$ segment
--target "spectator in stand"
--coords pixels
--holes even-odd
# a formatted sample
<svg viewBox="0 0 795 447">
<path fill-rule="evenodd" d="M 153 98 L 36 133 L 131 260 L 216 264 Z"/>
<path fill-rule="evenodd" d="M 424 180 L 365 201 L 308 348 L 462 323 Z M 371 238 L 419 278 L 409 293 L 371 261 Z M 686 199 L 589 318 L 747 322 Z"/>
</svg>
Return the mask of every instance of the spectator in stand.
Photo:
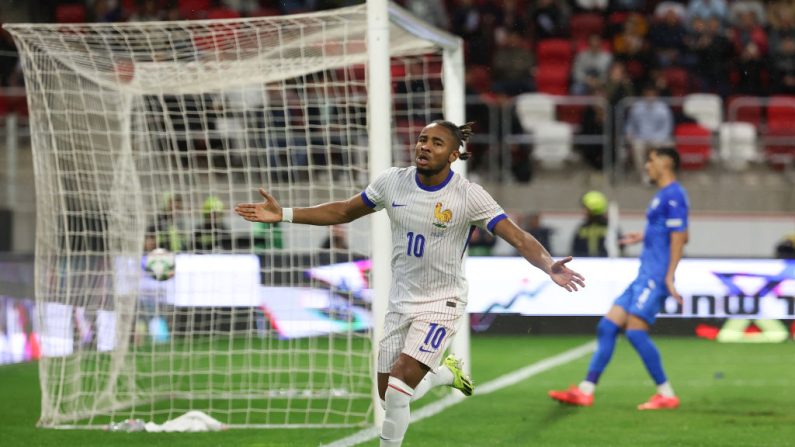
<svg viewBox="0 0 795 447">
<path fill-rule="evenodd" d="M 691 31 L 686 38 L 686 44 L 688 49 L 689 61 L 688 66 L 693 77 L 698 91 L 708 92 L 717 94 L 724 98 L 728 96 L 731 88 L 727 75 L 730 71 L 730 64 L 733 54 L 733 46 L 726 36 L 722 29 L 720 18 L 712 17 L 706 20 L 698 18 L 694 19 L 691 27 Z"/>
<path fill-rule="evenodd" d="M 783 41 L 789 38 L 791 39 L 795 39 L 795 15 L 791 9 L 783 8 L 783 7 L 773 11 L 778 13 L 776 20 L 771 20 L 771 29 L 769 33 L 769 46 L 771 55 L 779 52 Z"/>
<path fill-rule="evenodd" d="M 716 16 L 721 22 L 726 22 L 728 10 L 725 0 L 690 0 L 687 7 L 686 16 L 687 21 L 692 24 L 695 19 L 700 19 L 705 21 Z"/>
<path fill-rule="evenodd" d="M 533 82 L 534 60 L 534 54 L 520 33 L 515 30 L 509 30 L 504 41 L 498 47 L 493 59 L 492 75 L 493 79 L 492 89 L 495 93 L 510 96 L 515 96 L 536 89 Z"/>
<path fill-rule="evenodd" d="M 129 21 L 142 22 L 164 20 L 164 12 L 160 7 L 158 0 L 137 0 L 135 10 L 129 17 Z"/>
<path fill-rule="evenodd" d="M 481 25 L 481 10 L 477 5 L 475 0 L 456 0 L 451 22 L 452 29 L 453 33 L 467 40 L 479 34 Z"/>
<path fill-rule="evenodd" d="M 649 42 L 656 52 L 657 60 L 657 66 L 662 67 L 669 67 L 679 65 L 681 56 L 685 48 L 685 38 L 686 30 L 682 22 L 680 12 L 677 8 L 670 7 L 663 10 L 662 17 L 657 19 L 658 21 L 652 25 L 649 35 Z"/>
<path fill-rule="evenodd" d="M 658 69 L 651 69 L 648 74 L 648 78 L 646 83 L 653 85 L 656 88 L 657 96 L 664 97 L 668 97 L 673 96 L 670 87 L 669 89 L 668 81 L 664 74 L 662 70 Z"/>
<path fill-rule="evenodd" d="M 536 42 L 543 39 L 564 37 L 568 32 L 567 27 L 569 16 L 569 12 L 567 4 L 560 0 L 538 0 L 531 8 L 531 20 L 535 34 L 534 39 Z"/>
<path fill-rule="evenodd" d="M 604 93 L 609 103 L 614 106 L 624 98 L 634 95 L 634 86 L 632 81 L 629 77 L 624 63 L 619 61 L 614 61 L 610 66 L 604 88 Z"/>
<path fill-rule="evenodd" d="M 761 2 L 753 0 L 749 1 L 739 0 L 731 3 L 729 10 L 729 18 L 731 22 L 736 23 L 741 19 L 740 16 L 749 11 L 754 17 L 755 23 L 764 26 L 767 21 L 767 16 L 764 7 Z"/>
<path fill-rule="evenodd" d="M 645 68 L 651 65 L 651 56 L 646 39 L 648 31 L 648 23 L 643 15 L 635 13 L 631 13 L 625 20 L 622 31 L 613 37 L 613 49 L 615 58 L 624 62 L 626 69 L 633 81 L 637 81 L 641 79 L 645 76 Z"/>
<path fill-rule="evenodd" d="M 737 21 L 732 30 L 732 39 L 737 56 L 737 68 L 739 72 L 739 82 L 737 88 L 740 93 L 757 96 L 765 94 L 763 86 L 761 73 L 765 66 L 765 62 L 768 51 L 768 43 L 767 36 L 763 28 L 758 24 L 755 13 L 750 10 L 743 10 L 737 14 Z"/>
<path fill-rule="evenodd" d="M 598 104 L 591 104 L 583 112 L 579 131 L 579 135 L 587 136 L 593 138 L 598 137 L 611 130 L 606 128 L 605 115 L 605 110 L 603 106 Z M 578 144 L 577 146 L 582 158 L 588 165 L 597 170 L 603 169 L 604 165 L 604 142 L 592 142 Z M 594 92 L 595 96 L 605 97 L 604 91 L 600 89 Z"/>
<path fill-rule="evenodd" d="M 778 46 L 777 51 L 771 54 L 771 69 L 772 93 L 791 95 L 795 95 L 795 40 L 791 37 L 787 37 L 782 40 Z"/>
<path fill-rule="evenodd" d="M 120 5 L 116 2 L 112 0 L 95 0 L 93 6 L 90 10 L 87 18 L 89 22 L 106 23 L 120 22 L 124 20 L 123 12 Z"/>
<path fill-rule="evenodd" d="M 615 11 L 625 11 L 642 12 L 646 7 L 646 0 L 610 0 L 610 10 Z"/>
<path fill-rule="evenodd" d="M 588 46 L 577 54 L 574 61 L 572 74 L 573 80 L 573 84 L 571 88 L 571 93 L 575 95 L 587 95 L 592 93 L 603 86 L 606 80 L 609 68 L 612 61 L 612 55 L 603 48 L 603 39 L 597 34 L 591 34 L 588 39 Z"/>
<path fill-rule="evenodd" d="M 650 149 L 670 145 L 673 127 L 673 115 L 670 106 L 658 98 L 658 91 L 654 84 L 647 84 L 643 89 L 643 99 L 636 102 L 631 106 L 625 127 L 625 136 L 630 147 L 632 160 L 644 183 L 648 183 L 648 176 L 644 166 L 647 158 L 647 154 Z"/>
<path fill-rule="evenodd" d="M 520 8 L 517 0 L 505 0 L 502 4 L 502 12 L 498 29 L 498 33 L 504 36 L 510 29 L 518 32 L 525 38 L 529 36 L 529 25 L 526 13 L 526 9 Z"/>
<path fill-rule="evenodd" d="M 496 51 L 497 45 L 496 38 L 498 26 L 498 18 L 496 14 L 490 11 L 486 11 L 480 17 L 480 31 L 466 38 L 465 53 L 466 51 L 466 60 L 468 65 L 478 65 L 491 66 L 493 56 Z"/>
<path fill-rule="evenodd" d="M 604 13 L 608 8 L 609 4 L 609 0 L 575 0 L 574 3 L 575 11 L 580 12 L 585 12 Z"/>
<path fill-rule="evenodd" d="M 446 30 L 450 28 L 450 24 L 449 15 L 446 8 L 445 2 L 442 0 L 407 0 L 405 3 L 405 7 L 415 15 L 421 18 L 431 24 L 441 29 Z"/>
</svg>

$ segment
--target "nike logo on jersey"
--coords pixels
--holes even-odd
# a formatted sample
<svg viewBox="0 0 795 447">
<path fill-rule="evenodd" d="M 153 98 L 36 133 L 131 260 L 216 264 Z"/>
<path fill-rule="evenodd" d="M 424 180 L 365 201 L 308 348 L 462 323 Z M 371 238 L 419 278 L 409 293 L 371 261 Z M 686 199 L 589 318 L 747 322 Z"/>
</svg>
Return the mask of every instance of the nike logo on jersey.
<svg viewBox="0 0 795 447">
<path fill-rule="evenodd" d="M 392 207 L 400 207 L 407 206 L 407 204 L 399 204 L 393 201 L 392 203 Z"/>
<path fill-rule="evenodd" d="M 430 353 L 432 352 L 436 352 L 433 350 L 425 349 L 425 348 L 421 346 L 420 348 L 419 346 L 419 350 L 422 352 Z"/>
</svg>

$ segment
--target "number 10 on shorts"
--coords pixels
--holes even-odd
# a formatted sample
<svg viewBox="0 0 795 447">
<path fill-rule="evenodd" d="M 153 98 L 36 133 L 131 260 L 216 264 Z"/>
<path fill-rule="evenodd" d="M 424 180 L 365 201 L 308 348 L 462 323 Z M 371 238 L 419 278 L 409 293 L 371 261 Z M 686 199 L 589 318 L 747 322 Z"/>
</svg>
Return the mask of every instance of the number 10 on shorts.
<svg viewBox="0 0 795 447">
<path fill-rule="evenodd" d="M 441 345 L 443 340 L 446 335 L 446 330 L 443 326 L 439 326 L 438 323 L 429 323 L 429 330 L 423 342 L 424 345 L 433 348 L 434 350 L 438 349 Z"/>
</svg>

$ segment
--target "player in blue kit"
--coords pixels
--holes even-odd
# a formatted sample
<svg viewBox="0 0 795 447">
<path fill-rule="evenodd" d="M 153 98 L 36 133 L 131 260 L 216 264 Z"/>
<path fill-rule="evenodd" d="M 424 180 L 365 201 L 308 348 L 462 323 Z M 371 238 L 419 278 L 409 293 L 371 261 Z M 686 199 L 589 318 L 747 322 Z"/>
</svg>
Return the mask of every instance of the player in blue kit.
<svg viewBox="0 0 795 447">
<path fill-rule="evenodd" d="M 656 148 L 650 152 L 645 167 L 649 177 L 659 188 L 647 210 L 647 222 L 645 233 L 632 233 L 621 239 L 623 244 L 643 243 L 638 276 L 615 301 L 612 307 L 597 326 L 598 347 L 593 356 L 585 379 L 578 385 L 562 391 L 549 391 L 549 397 L 562 403 L 580 406 L 593 405 L 595 388 L 613 353 L 617 337 L 622 331 L 637 352 L 657 386 L 657 393 L 648 401 L 638 406 L 638 410 L 672 409 L 678 407 L 680 403 L 665 375 L 658 350 L 650 338 L 648 332 L 665 300 L 670 295 L 681 304 L 682 300 L 674 285 L 674 274 L 688 239 L 688 211 L 689 205 L 686 191 L 676 180 L 676 174 L 679 164 L 679 156 L 674 148 Z"/>
</svg>

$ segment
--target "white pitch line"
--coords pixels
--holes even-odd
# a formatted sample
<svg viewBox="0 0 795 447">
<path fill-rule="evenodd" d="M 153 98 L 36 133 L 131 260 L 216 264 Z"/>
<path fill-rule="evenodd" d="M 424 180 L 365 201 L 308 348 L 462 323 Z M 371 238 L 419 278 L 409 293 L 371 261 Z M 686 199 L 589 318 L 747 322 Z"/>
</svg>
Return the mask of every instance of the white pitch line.
<svg viewBox="0 0 795 447">
<path fill-rule="evenodd" d="M 535 363 L 499 377 L 493 380 L 477 386 L 474 395 L 480 395 L 489 394 L 520 382 L 528 378 L 579 358 L 594 351 L 597 343 L 592 341 L 554 356 L 539 361 Z M 448 408 L 465 400 L 464 396 L 458 393 L 452 394 L 412 412 L 411 422 L 413 423 L 435 415 Z M 376 427 L 369 427 L 346 437 L 319 447 L 352 447 L 378 437 L 378 431 Z"/>
</svg>

